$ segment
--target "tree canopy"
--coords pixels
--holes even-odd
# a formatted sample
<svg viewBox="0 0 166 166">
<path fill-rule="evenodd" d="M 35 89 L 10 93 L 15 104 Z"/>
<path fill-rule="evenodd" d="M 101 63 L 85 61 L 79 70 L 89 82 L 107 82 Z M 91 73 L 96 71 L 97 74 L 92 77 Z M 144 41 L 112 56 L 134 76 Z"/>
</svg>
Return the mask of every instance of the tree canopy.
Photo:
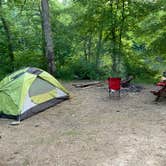
<svg viewBox="0 0 166 166">
<path fill-rule="evenodd" d="M 163 72 L 166 68 L 166 7 L 165 0 L 48 0 L 0 0 L 0 78 L 11 72 L 23 67 L 32 66 L 38 67 L 47 70 L 56 76 L 65 79 L 72 79 L 76 78 L 83 79 L 103 79 L 109 76 L 124 76 L 131 74 L 138 78 L 146 79 L 153 78 L 159 73 Z M 48 3 L 49 7 L 46 12 L 41 3 Z M 47 18 L 43 16 L 47 12 Z M 52 70 L 49 68 L 50 64 L 53 70 Z M 46 20 L 46 24 L 42 23 Z"/>
</svg>

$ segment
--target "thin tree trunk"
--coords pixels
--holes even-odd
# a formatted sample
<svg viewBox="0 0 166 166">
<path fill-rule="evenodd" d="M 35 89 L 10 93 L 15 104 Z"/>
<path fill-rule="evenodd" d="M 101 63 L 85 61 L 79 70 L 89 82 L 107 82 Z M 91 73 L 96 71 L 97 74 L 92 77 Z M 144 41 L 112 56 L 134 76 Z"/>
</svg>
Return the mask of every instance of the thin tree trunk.
<svg viewBox="0 0 166 166">
<path fill-rule="evenodd" d="M 122 63 L 121 62 L 122 56 L 121 58 L 122 54 L 122 36 L 124 29 L 125 15 L 125 4 L 124 0 L 122 0 L 122 9 L 121 18 L 122 16 L 120 29 L 119 38 L 119 51 L 118 64 Z"/>
<path fill-rule="evenodd" d="M 113 11 L 114 11 L 113 6 L 113 1 L 110 0 L 111 13 L 112 23 L 111 31 L 112 39 L 112 48 L 113 46 L 112 51 L 112 55 L 111 53 L 112 61 L 112 71 L 116 76 L 117 72 L 117 58 L 116 43 L 116 20 L 115 15 Z"/>
<path fill-rule="evenodd" d="M 88 43 L 87 47 L 88 57 L 88 61 L 91 62 L 92 56 L 91 48 L 92 46 L 92 34 L 90 33 L 88 37 Z"/>
<path fill-rule="evenodd" d="M 45 42 L 44 38 L 45 40 L 44 27 L 42 16 L 42 11 L 40 5 L 39 6 L 39 11 L 41 19 L 42 31 L 42 40 L 43 38 L 42 43 L 42 51 L 44 56 L 45 54 L 46 55 Z M 47 57 L 45 55 L 45 57 L 47 62 Z"/>
<path fill-rule="evenodd" d="M 87 40 L 86 37 L 83 44 L 84 50 L 84 55 L 86 63 L 88 62 L 88 58 L 87 47 Z"/>
<path fill-rule="evenodd" d="M 45 55 L 48 61 L 48 71 L 50 74 L 54 74 L 56 70 L 54 54 L 53 44 L 52 37 L 50 21 L 49 16 L 49 7 L 48 0 L 41 0 L 42 14 L 42 18 L 43 24 L 42 28 L 44 33 L 45 47 Z"/>
<path fill-rule="evenodd" d="M 1 17 L 1 21 L 2 21 L 6 36 L 7 40 L 8 50 L 8 55 L 10 58 L 11 71 L 14 71 L 14 58 L 13 47 L 12 42 L 11 35 L 8 24 L 7 23 L 5 19 L 6 18 Z"/>
<path fill-rule="evenodd" d="M 100 56 L 101 52 L 102 43 L 103 33 L 103 22 L 101 22 L 101 25 L 99 31 L 98 40 L 96 48 L 96 69 L 98 69 Z"/>
<path fill-rule="evenodd" d="M 122 41 L 121 38 L 122 40 L 122 35 L 124 26 L 125 16 L 125 4 L 124 0 L 122 0 L 122 10 L 121 17 L 122 15 L 121 24 L 119 38 L 119 44 L 121 48 Z"/>
<path fill-rule="evenodd" d="M 0 18 L 2 22 L 4 30 L 5 30 L 5 34 L 7 39 L 8 55 L 10 59 L 11 72 L 12 71 L 14 70 L 14 55 L 13 50 L 12 39 L 11 34 L 8 23 L 7 22 L 5 18 L 4 18 L 2 13 L 0 13 Z M 1 0 L 0 1 L 0 9 L 2 12 L 2 4 Z"/>
<path fill-rule="evenodd" d="M 112 56 L 112 69 L 113 73 L 117 74 L 117 56 L 116 43 L 116 33 L 115 35 L 116 31 L 115 33 L 115 27 L 112 27 L 112 41 L 113 45 Z"/>
</svg>

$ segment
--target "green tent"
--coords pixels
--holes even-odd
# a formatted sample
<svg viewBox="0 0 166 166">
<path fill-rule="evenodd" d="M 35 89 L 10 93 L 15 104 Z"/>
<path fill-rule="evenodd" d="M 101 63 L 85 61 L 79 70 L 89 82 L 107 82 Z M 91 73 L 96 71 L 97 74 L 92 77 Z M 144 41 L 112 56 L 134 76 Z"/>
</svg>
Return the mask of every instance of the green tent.
<svg viewBox="0 0 166 166">
<path fill-rule="evenodd" d="M 30 116 L 34 115 L 36 113 L 44 110 L 47 108 L 57 104 L 64 100 L 69 98 L 69 94 L 67 90 L 52 76 L 48 73 L 40 69 L 31 67 L 30 67 L 19 70 L 4 78 L 0 83 L 0 116 L 3 117 L 15 118 L 19 120 L 21 120 L 25 119 Z"/>
</svg>

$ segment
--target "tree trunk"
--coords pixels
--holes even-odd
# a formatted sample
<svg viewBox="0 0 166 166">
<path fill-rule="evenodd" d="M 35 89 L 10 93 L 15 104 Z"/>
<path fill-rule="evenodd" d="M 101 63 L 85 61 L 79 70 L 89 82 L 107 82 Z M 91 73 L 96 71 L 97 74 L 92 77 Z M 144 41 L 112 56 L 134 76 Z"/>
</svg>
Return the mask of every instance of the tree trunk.
<svg viewBox="0 0 166 166">
<path fill-rule="evenodd" d="M 98 40 L 96 48 L 96 69 L 98 69 L 100 56 L 101 52 L 102 43 L 103 33 L 103 22 L 101 22 L 101 26 L 100 27 L 98 36 Z"/>
<path fill-rule="evenodd" d="M 7 22 L 2 13 L 1 11 L 0 16 L 0 18 L 2 22 L 5 33 L 7 40 L 8 54 L 8 55 L 10 59 L 10 63 L 11 69 L 10 67 L 11 72 L 14 71 L 14 57 L 13 48 L 11 35 L 8 23 Z M 0 9 L 2 12 L 2 4 L 1 0 L 0 1 Z"/>
<path fill-rule="evenodd" d="M 91 51 L 92 43 L 92 36 L 90 32 L 89 35 L 84 38 L 84 42 L 83 45 L 84 49 L 84 53 L 85 59 L 87 63 L 90 63 L 91 61 L 92 56 L 90 55 L 92 55 Z"/>
<path fill-rule="evenodd" d="M 119 38 L 119 51 L 118 64 L 122 63 L 121 62 L 122 56 L 122 35 L 124 30 L 125 16 L 125 2 L 126 1 L 122 0 L 122 7 L 121 18 L 122 16 L 121 21 L 120 27 Z"/>
<path fill-rule="evenodd" d="M 86 63 L 88 62 L 88 58 L 87 47 L 87 40 L 86 37 L 83 44 L 84 54 L 84 55 Z"/>
<path fill-rule="evenodd" d="M 90 31 L 88 38 L 87 50 L 88 54 L 88 58 L 89 64 L 91 62 L 92 58 L 92 54 L 91 50 L 92 46 L 92 33 Z"/>
<path fill-rule="evenodd" d="M 42 14 L 42 20 L 43 24 L 42 28 L 44 33 L 45 49 L 45 55 L 48 61 L 48 71 L 50 74 L 54 74 L 56 70 L 55 61 L 54 55 L 53 42 L 51 34 L 51 28 L 49 16 L 49 7 L 48 0 L 41 0 Z"/>
<path fill-rule="evenodd" d="M 45 42 L 44 38 L 45 40 L 44 27 L 42 16 L 42 12 L 40 4 L 39 7 L 39 11 L 41 19 L 42 33 L 42 40 L 43 38 L 42 43 L 42 51 L 44 56 L 45 54 L 46 55 Z M 47 62 L 47 57 L 45 55 L 45 57 Z"/>
<path fill-rule="evenodd" d="M 111 30 L 112 39 L 111 44 L 112 48 L 112 52 L 111 56 L 112 60 L 112 71 L 114 74 L 115 75 L 118 73 L 117 68 L 117 50 L 116 46 L 117 48 L 116 29 L 116 13 L 115 15 L 114 10 L 113 1 L 110 0 L 111 14 L 112 23 Z"/>
</svg>

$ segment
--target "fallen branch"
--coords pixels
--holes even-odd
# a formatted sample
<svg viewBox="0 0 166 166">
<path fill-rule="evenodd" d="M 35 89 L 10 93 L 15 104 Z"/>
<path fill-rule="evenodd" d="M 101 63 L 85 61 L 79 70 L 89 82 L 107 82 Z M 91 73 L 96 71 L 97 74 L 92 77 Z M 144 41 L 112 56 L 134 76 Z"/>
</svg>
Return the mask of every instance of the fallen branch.
<svg viewBox="0 0 166 166">
<path fill-rule="evenodd" d="M 98 81 L 94 82 L 86 83 L 77 84 L 73 84 L 71 85 L 77 88 L 82 88 L 95 85 L 99 85 L 102 84 Z"/>
</svg>

